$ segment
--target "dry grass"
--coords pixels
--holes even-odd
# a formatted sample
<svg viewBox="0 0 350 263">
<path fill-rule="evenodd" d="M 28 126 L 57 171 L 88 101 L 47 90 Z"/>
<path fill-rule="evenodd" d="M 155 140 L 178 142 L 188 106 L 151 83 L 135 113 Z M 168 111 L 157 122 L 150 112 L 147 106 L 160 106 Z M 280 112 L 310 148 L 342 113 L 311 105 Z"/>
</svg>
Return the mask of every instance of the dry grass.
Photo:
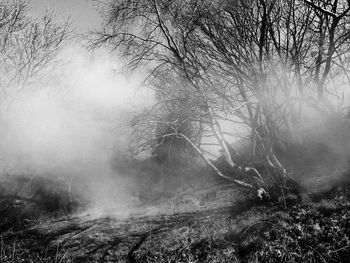
<svg viewBox="0 0 350 263">
<path fill-rule="evenodd" d="M 195 263 L 216 262 L 281 262 L 281 258 L 291 258 L 297 254 L 303 257 L 314 251 L 313 257 L 318 260 L 329 259 L 333 262 L 344 262 L 344 255 L 350 251 L 346 241 L 349 236 L 344 227 L 347 221 L 350 225 L 346 204 L 350 202 L 350 195 L 341 191 L 318 202 L 292 203 L 286 211 L 281 204 L 254 206 L 242 200 L 242 203 L 232 201 L 231 206 L 219 200 L 225 200 L 230 195 L 224 188 L 214 197 L 207 199 L 202 206 L 184 204 L 176 213 L 166 210 L 161 213 L 135 214 L 125 218 L 106 216 L 100 218 L 54 215 L 42 217 L 24 224 L 22 228 L 10 229 L 1 233 L 0 262 L 79 262 L 83 263 L 96 262 L 191 262 Z M 329 249 L 324 251 L 318 247 L 312 247 L 311 250 L 303 249 L 303 244 L 299 242 L 296 234 L 301 233 L 302 240 L 310 240 L 317 245 L 322 244 Z M 178 196 L 171 201 L 180 206 L 186 196 Z M 311 237 L 321 238 L 323 234 L 332 241 L 313 240 Z M 192 198 L 200 198 L 206 195 L 201 191 L 198 195 L 191 193 Z M 328 228 L 327 224 L 328 220 L 333 220 Z M 284 250 L 280 246 L 285 246 L 290 249 Z M 309 262 L 314 262 L 309 255 Z M 235 194 L 231 192 L 232 200 Z M 192 211 L 188 208 L 192 206 Z"/>
</svg>

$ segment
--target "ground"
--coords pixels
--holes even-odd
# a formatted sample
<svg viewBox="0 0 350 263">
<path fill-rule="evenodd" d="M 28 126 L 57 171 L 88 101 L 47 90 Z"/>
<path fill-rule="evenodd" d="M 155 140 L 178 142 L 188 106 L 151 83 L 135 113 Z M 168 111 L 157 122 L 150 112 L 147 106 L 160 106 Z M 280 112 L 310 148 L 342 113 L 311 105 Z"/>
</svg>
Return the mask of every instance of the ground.
<svg viewBox="0 0 350 263">
<path fill-rule="evenodd" d="M 346 185 L 335 189 L 327 195 L 318 195 L 311 198 L 304 196 L 289 196 L 287 210 L 282 203 L 257 203 L 253 196 L 243 198 L 246 194 L 237 189 L 227 187 L 189 193 L 177 196 L 160 206 L 158 205 L 140 207 L 123 216 L 112 213 L 97 217 L 93 214 L 86 213 L 68 216 L 59 216 L 43 217 L 34 221 L 23 222 L 23 227 L 6 229 L 1 235 L 0 262 L 168 262 L 346 262 L 350 256 L 350 191 Z"/>
</svg>

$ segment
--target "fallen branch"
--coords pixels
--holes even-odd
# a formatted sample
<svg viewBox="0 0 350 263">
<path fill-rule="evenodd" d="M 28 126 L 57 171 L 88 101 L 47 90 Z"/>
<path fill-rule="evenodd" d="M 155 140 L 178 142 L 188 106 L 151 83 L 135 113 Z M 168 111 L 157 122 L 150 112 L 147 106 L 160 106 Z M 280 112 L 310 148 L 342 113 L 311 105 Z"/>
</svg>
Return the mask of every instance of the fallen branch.
<svg viewBox="0 0 350 263">
<path fill-rule="evenodd" d="M 208 159 L 200 148 L 191 141 L 193 140 L 190 139 L 185 135 L 181 133 L 178 133 L 178 136 L 180 136 L 186 140 L 197 152 L 201 157 L 217 174 L 219 176 L 236 184 L 240 186 L 242 186 L 246 188 L 253 189 L 254 187 L 254 186 L 248 183 L 235 179 L 232 178 L 225 175 Z"/>
</svg>

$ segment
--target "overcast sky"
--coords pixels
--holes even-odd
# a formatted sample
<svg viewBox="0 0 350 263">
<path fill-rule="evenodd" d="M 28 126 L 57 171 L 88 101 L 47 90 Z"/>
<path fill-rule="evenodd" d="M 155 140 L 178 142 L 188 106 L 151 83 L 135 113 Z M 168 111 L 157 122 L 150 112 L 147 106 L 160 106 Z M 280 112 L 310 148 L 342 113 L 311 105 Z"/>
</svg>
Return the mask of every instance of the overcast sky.
<svg viewBox="0 0 350 263">
<path fill-rule="evenodd" d="M 74 28 L 76 29 L 77 33 L 81 33 L 85 31 L 91 30 L 99 26 L 101 22 L 98 12 L 94 6 L 93 2 L 90 0 L 29 0 L 29 7 L 31 8 L 31 12 L 35 15 L 42 15 L 46 9 L 55 9 L 58 18 L 63 18 L 70 17 Z"/>
</svg>

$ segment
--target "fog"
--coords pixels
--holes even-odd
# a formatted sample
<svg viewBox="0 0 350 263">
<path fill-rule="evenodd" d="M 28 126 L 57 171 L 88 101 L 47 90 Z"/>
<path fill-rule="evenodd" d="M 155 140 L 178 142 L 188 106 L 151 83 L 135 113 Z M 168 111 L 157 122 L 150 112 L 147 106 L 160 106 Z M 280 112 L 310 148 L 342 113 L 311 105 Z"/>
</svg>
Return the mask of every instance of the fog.
<svg viewBox="0 0 350 263">
<path fill-rule="evenodd" d="M 35 176 L 43 176 L 72 182 L 77 194 L 85 198 L 89 205 L 89 211 L 95 214 L 105 214 L 112 210 L 114 214 L 128 212 L 125 208 L 134 205 L 133 197 L 130 191 L 132 180 L 127 174 L 119 174 L 112 166 L 113 158 L 128 151 L 131 133 L 129 123 L 134 114 L 155 103 L 154 92 L 141 85 L 147 74 L 141 71 L 125 72 L 121 71 L 124 61 L 103 50 L 88 52 L 82 48 L 74 46 L 66 48 L 61 54 L 54 68 L 40 78 L 21 89 L 12 89 L 15 91 L 2 101 L 0 115 L 1 135 L 0 148 L 1 154 L 0 167 L 2 175 L 15 174 L 29 174 Z M 296 168 L 307 168 L 303 173 L 303 185 L 315 187 L 315 180 L 322 181 L 322 185 L 331 185 L 324 181 L 333 181 L 334 177 L 345 173 L 349 168 L 348 123 L 317 119 L 315 113 L 304 108 L 305 114 L 300 136 L 306 138 L 306 147 L 309 148 L 312 156 L 308 163 L 296 163 Z M 313 149 L 310 142 L 327 146 L 327 152 L 320 155 L 317 148 Z M 293 152 L 287 154 L 286 159 L 300 158 L 298 150 L 293 157 Z M 229 131 L 238 128 L 222 124 L 223 129 Z M 217 154 L 209 145 L 207 150 Z"/>
<path fill-rule="evenodd" d="M 21 92 L 9 95 L 6 101 L 2 102 L 0 124 L 2 128 L 0 134 L 1 167 L 2 174 L 31 174 L 72 180 L 78 188 L 79 193 L 89 198 L 91 205 L 96 207 L 125 204 L 125 201 L 130 200 L 127 189 L 127 176 L 118 175 L 111 167 L 111 158 L 115 152 L 121 152 L 127 150 L 130 132 L 128 124 L 133 113 L 139 111 L 153 101 L 152 93 L 140 85 L 144 77 L 142 71 L 130 74 L 120 72 L 122 62 L 103 51 L 89 53 L 78 47 L 69 47 L 63 51 L 58 64 L 49 78 L 43 76 L 42 80 L 31 84 L 24 88 Z"/>
</svg>

